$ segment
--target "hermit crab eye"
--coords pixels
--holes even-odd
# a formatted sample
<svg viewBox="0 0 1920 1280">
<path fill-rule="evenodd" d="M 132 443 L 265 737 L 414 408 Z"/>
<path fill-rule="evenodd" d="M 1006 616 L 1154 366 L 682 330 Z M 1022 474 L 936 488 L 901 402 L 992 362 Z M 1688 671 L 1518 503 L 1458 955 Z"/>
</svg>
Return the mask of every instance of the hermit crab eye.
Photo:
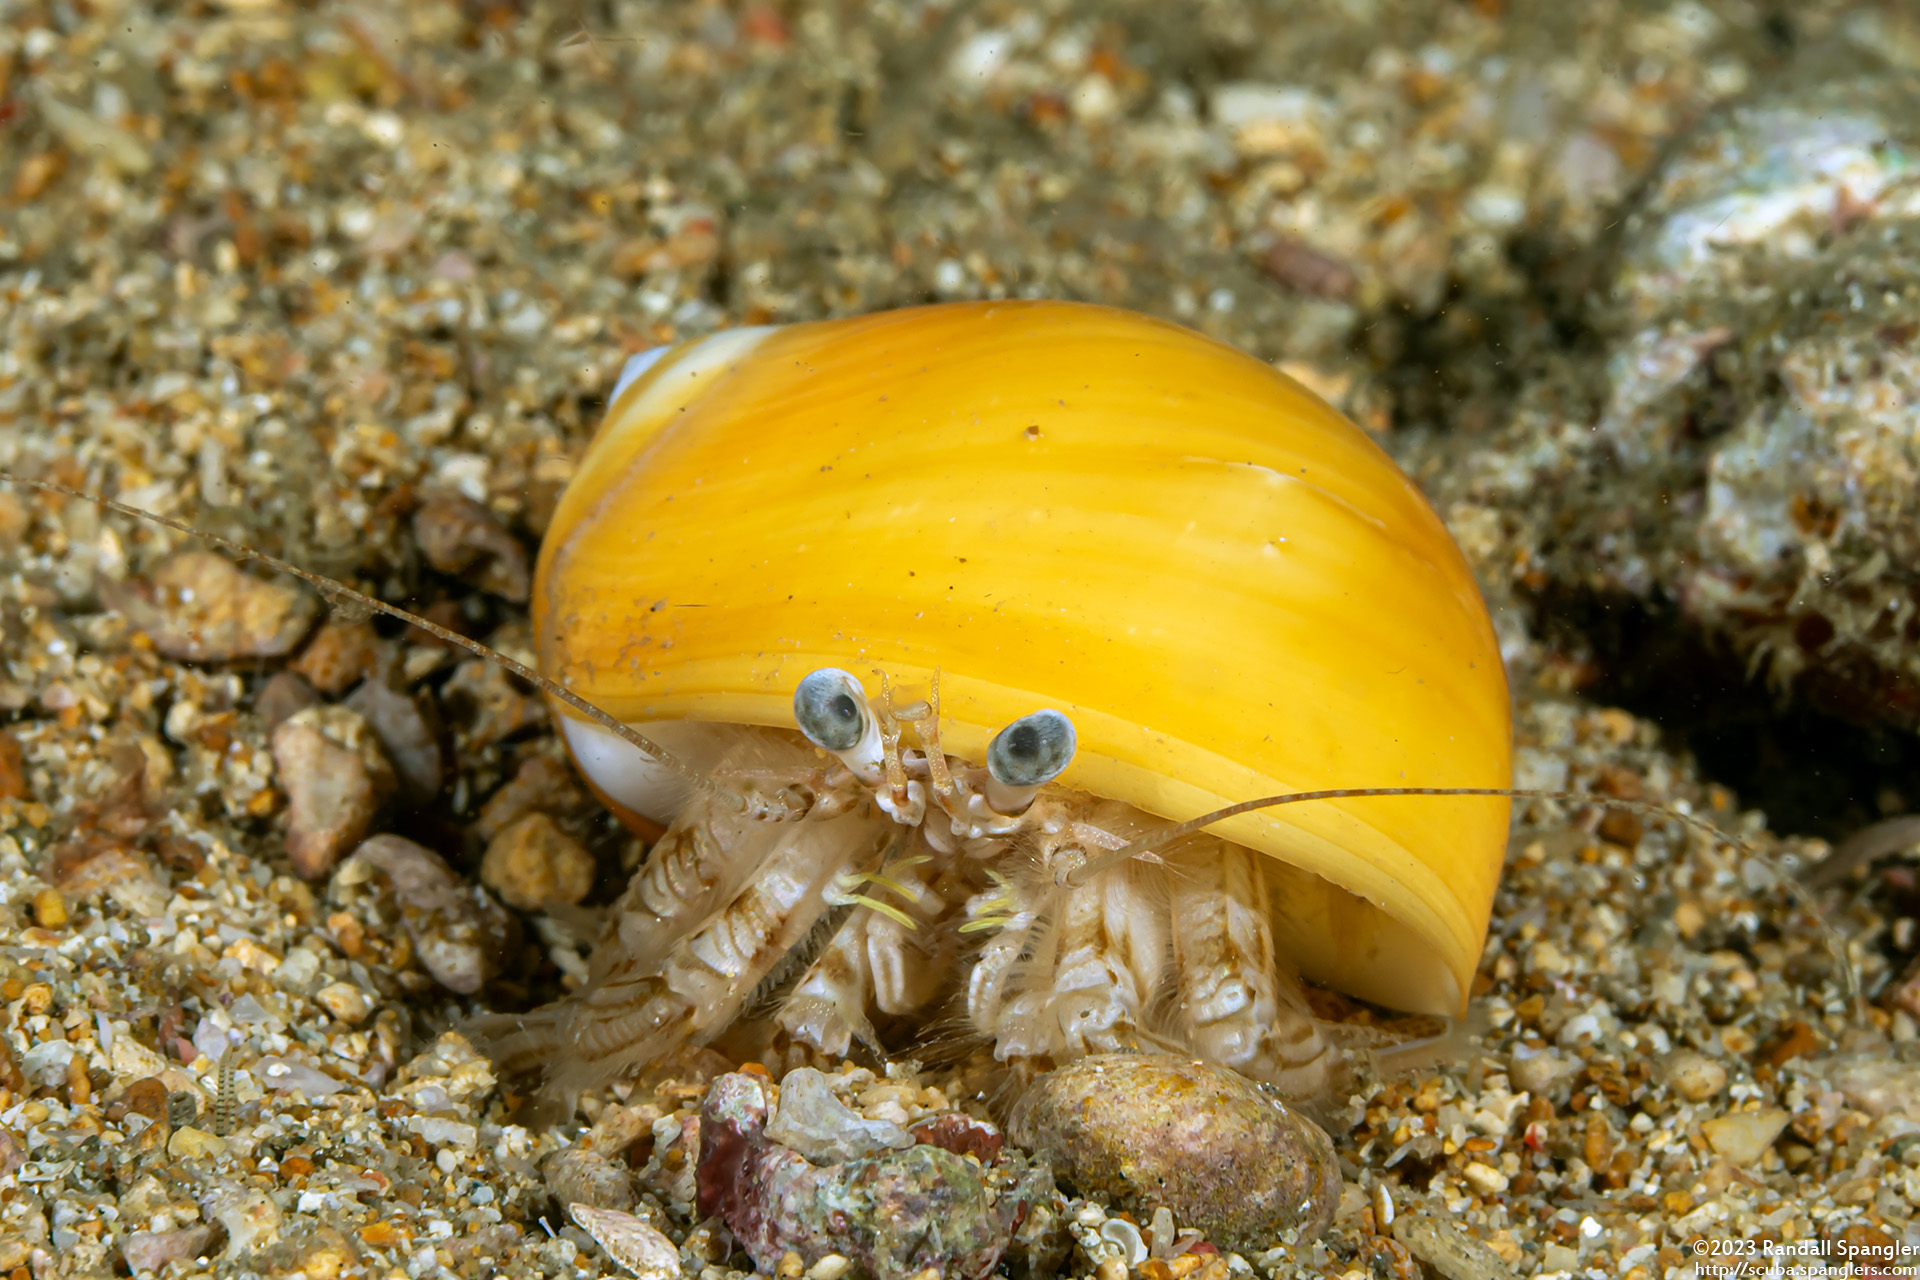
<svg viewBox="0 0 1920 1280">
<path fill-rule="evenodd" d="M 867 735 L 872 719 L 863 688 L 853 675 L 838 668 L 822 668 L 812 672 L 801 681 L 794 696 L 794 716 L 799 729 L 816 746 L 835 754 L 855 749 Z"/>
<path fill-rule="evenodd" d="M 1076 748 L 1076 733 L 1068 716 L 1053 710 L 1040 710 L 1012 722 L 994 738 L 987 751 L 987 768 L 991 777 L 1004 786 L 1022 788 L 1042 786 L 1057 777 L 1070 763 Z"/>
</svg>

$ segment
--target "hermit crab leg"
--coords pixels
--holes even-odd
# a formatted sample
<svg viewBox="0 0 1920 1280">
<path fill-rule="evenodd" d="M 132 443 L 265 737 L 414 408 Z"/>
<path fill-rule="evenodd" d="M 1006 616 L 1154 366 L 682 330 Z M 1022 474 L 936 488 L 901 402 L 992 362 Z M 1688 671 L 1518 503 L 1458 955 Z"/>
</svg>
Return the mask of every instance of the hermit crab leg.
<svg viewBox="0 0 1920 1280">
<path fill-rule="evenodd" d="M 845 1056 L 854 1039 L 879 1054 L 878 1038 L 865 1012 L 871 985 L 864 931 L 866 911 L 857 909 L 850 914 L 780 1008 L 778 1023 L 797 1040 L 834 1056 Z"/>
<path fill-rule="evenodd" d="M 764 980 L 815 927 L 837 877 L 877 866 L 895 828 L 876 815 L 850 814 L 827 822 L 741 828 L 761 835 L 754 852 L 765 852 L 747 886 L 727 905 L 681 937 L 658 964 L 637 962 L 624 948 L 599 947 L 588 982 L 564 1002 L 528 1015 L 495 1015 L 470 1024 L 509 1071 L 544 1064 L 547 1094 L 559 1099 L 630 1073 L 678 1044 L 703 1042 L 727 1026 Z"/>
<path fill-rule="evenodd" d="M 1154 1003 L 1166 966 L 1169 946 L 1163 904 L 1149 880 L 1159 869 L 1125 867 L 1073 890 L 1026 889 L 1045 903 L 1021 904 L 1022 891 L 1008 882 L 1009 910 L 1001 909 L 1002 926 L 980 954 L 970 986 L 968 1012 L 977 1030 L 994 1038 L 999 1059 L 1046 1056 L 1061 1058 L 1141 1047 L 1143 1013 Z M 976 900 L 971 912 L 978 921 L 997 909 L 993 900 Z"/>
<path fill-rule="evenodd" d="M 784 1003 L 778 1020 L 794 1037 L 830 1053 L 844 1054 L 853 1037 L 879 1052 L 878 1043 L 865 1011 L 870 1004 L 885 1014 L 904 1014 L 921 1008 L 938 995 L 947 977 L 952 937 L 934 927 L 948 906 L 944 898 L 918 874 L 931 857 L 925 854 L 889 863 L 875 874 L 841 877 L 842 886 L 871 891 L 838 893 L 829 899 L 855 906 Z"/>
<path fill-rule="evenodd" d="M 1277 1085 L 1292 1096 L 1319 1096 L 1329 1081 L 1333 1058 L 1295 984 L 1280 981 L 1271 931 L 1267 883 L 1250 850 L 1224 841 L 1201 838 L 1168 855 L 1169 918 L 1177 999 L 1171 1038 L 1199 1056 Z"/>
</svg>

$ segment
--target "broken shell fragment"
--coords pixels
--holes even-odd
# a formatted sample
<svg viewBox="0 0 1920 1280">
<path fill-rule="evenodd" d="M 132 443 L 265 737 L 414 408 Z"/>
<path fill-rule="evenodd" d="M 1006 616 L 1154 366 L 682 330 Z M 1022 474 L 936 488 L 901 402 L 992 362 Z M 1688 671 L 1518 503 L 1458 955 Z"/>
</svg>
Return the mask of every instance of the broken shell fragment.
<svg viewBox="0 0 1920 1280">
<path fill-rule="evenodd" d="M 676 1280 L 682 1273 L 678 1249 L 668 1237 L 635 1215 L 582 1203 L 568 1205 L 569 1215 L 617 1263 L 643 1280 Z"/>
<path fill-rule="evenodd" d="M 1331 1222 L 1342 1184 L 1331 1140 L 1314 1122 L 1287 1106 L 1275 1092 L 1226 1069 L 1174 1055 L 1110 1054 L 1087 1057 L 1040 1077 L 1015 1104 L 1008 1124 L 1011 1141 L 1048 1163 L 1069 1188 L 1144 1217 L 1163 1206 L 1221 1248 L 1249 1252 L 1316 1238 Z"/>
</svg>

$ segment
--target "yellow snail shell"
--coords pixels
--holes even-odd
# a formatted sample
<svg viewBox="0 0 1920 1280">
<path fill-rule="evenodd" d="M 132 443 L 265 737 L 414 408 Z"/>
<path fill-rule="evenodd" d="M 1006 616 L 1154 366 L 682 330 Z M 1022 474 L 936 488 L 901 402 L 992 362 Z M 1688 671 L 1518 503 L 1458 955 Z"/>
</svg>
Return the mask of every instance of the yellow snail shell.
<svg viewBox="0 0 1920 1280">
<path fill-rule="evenodd" d="M 635 358 L 553 518 L 538 565 L 533 608 L 542 671 L 669 746 L 675 721 L 793 728 L 795 685 L 812 670 L 833 666 L 923 691 L 938 671 L 944 751 L 977 765 L 1000 727 L 1043 706 L 1071 717 L 1079 748 L 1058 783 L 1177 821 L 1258 796 L 1328 787 L 1510 785 L 1509 694 L 1489 617 L 1466 563 L 1432 508 L 1384 452 L 1334 409 L 1268 365 L 1172 324 L 1096 305 L 999 301 L 924 307 L 850 319 L 726 332 Z M 1450 1016 L 1463 1010 L 1503 860 L 1509 807 L 1505 799 L 1384 797 L 1291 805 L 1242 814 L 1212 829 L 1269 860 L 1276 947 L 1309 978 L 1386 1006 Z M 573 748 L 597 786 L 633 807 L 671 817 L 671 789 L 621 771 L 611 737 L 564 712 Z"/>
</svg>

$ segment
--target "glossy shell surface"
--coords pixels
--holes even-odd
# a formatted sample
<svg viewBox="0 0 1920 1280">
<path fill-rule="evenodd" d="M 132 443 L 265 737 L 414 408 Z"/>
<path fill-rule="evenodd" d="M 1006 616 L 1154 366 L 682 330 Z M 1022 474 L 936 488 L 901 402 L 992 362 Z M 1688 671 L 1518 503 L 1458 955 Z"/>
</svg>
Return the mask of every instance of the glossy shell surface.
<svg viewBox="0 0 1920 1280">
<path fill-rule="evenodd" d="M 1264 794 L 1329 787 L 1510 785 L 1510 706 L 1492 628 L 1470 570 L 1431 507 L 1382 450 L 1336 411 L 1273 368 L 1185 329 L 1130 313 L 1074 303 L 1012 302 L 938 306 L 772 329 L 737 330 L 670 348 L 624 384 L 555 514 L 534 585 L 542 669 L 625 721 L 700 720 L 791 728 L 794 686 L 816 667 L 885 673 L 911 698 L 939 671 L 945 750 L 976 762 L 999 727 L 1042 706 L 1073 717 L 1080 749 L 1060 782 L 1176 821 Z M 1451 1014 L 1463 1007 L 1504 853 L 1506 800 L 1396 797 L 1293 805 L 1241 815 L 1213 829 L 1272 860 L 1276 943 L 1308 977 L 1392 1007 Z"/>
</svg>

